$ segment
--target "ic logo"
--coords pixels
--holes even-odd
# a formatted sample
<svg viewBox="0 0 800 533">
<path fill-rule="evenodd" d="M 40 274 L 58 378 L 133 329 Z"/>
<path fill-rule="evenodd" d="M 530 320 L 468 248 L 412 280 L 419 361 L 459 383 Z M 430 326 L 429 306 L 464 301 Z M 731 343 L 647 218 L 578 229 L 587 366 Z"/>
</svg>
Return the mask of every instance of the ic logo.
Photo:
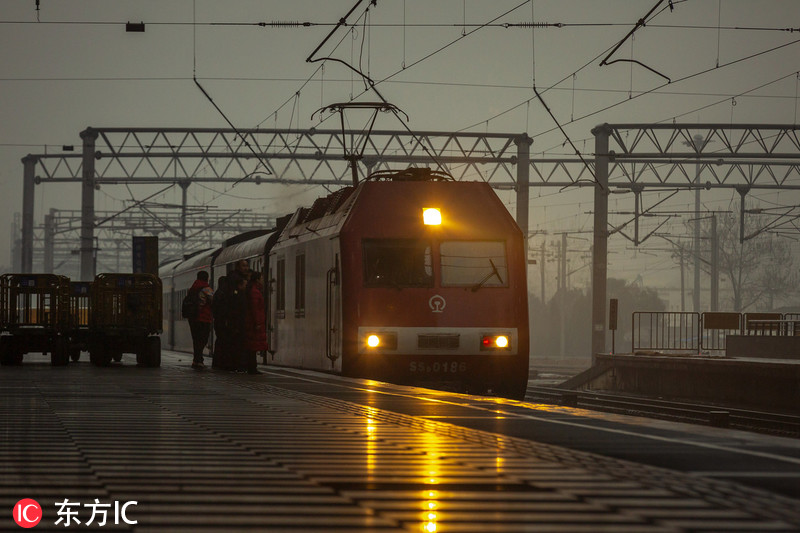
<svg viewBox="0 0 800 533">
<path fill-rule="evenodd" d="M 446 301 L 442 296 L 438 295 L 433 295 L 429 300 L 429 306 L 434 313 L 442 313 L 446 306 Z"/>
<path fill-rule="evenodd" d="M 41 506 L 35 500 L 26 498 L 17 502 L 13 510 L 13 517 L 18 526 L 24 528 L 34 528 L 41 520 L 43 515 Z"/>
</svg>

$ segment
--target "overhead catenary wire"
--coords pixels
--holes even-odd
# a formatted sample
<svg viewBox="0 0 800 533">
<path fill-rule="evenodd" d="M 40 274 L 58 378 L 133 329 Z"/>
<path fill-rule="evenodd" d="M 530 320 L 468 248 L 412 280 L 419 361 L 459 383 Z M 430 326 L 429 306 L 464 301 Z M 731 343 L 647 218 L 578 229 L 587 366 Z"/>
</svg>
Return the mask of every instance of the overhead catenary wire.
<svg viewBox="0 0 800 533">
<path fill-rule="evenodd" d="M 731 98 L 763 98 L 786 99 L 791 99 L 794 97 L 781 95 L 751 95 L 751 93 L 777 83 L 795 75 L 795 71 L 784 75 L 741 92 L 733 94 L 698 93 L 658 92 L 657 94 L 683 95 L 690 96 L 713 96 L 722 97 L 722 99 L 684 112 L 655 122 L 656 123 L 664 123 L 673 122 L 678 119 L 687 116 L 692 115 L 698 112 L 730 101 Z M 558 145 L 554 145 L 542 151 L 542 153 L 548 153 L 561 146 L 560 142 Z M 580 140 L 585 142 L 591 139 L 585 138 Z M 570 121 L 573 122 L 579 120 L 583 117 Z"/>
<path fill-rule="evenodd" d="M 585 114 L 570 122 L 577 122 L 591 117 L 629 102 L 646 95 L 651 94 L 668 85 L 673 85 L 708 73 L 713 71 L 731 66 L 800 43 L 800 39 L 796 39 L 789 42 L 781 44 L 759 52 L 738 58 L 722 64 L 718 67 L 713 67 L 698 71 L 674 80 L 670 84 L 664 83 L 634 95 L 630 98 L 614 103 Z M 535 99 L 534 97 L 521 102 L 494 115 L 488 119 L 481 120 L 459 130 L 464 131 L 478 126 L 484 124 L 486 120 L 493 120 L 510 112 L 522 106 L 528 101 Z M 541 136 L 556 130 L 557 128 L 551 128 L 531 136 L 534 137 Z M 554 85 L 562 83 L 566 77 L 555 83 Z M 579 72 L 585 67 L 582 67 L 575 72 Z"/>
<path fill-rule="evenodd" d="M 268 175 L 272 174 L 268 164 L 263 159 L 262 154 L 256 151 L 247 139 L 245 135 L 236 127 L 230 119 L 213 99 L 203 86 L 199 82 L 196 75 L 196 36 L 193 39 L 193 63 L 194 69 L 192 78 L 194 83 L 206 98 L 223 118 L 228 125 L 232 128 L 239 138 L 244 146 L 246 146 L 263 165 L 263 172 Z M 193 0 L 193 17 L 196 17 L 196 0 Z M 234 187 L 243 180 L 247 178 L 247 175 L 231 185 Z"/>
<path fill-rule="evenodd" d="M 557 29 L 630 26 L 630 23 L 614 22 L 584 22 L 580 23 L 562 22 L 525 22 L 483 23 L 467 23 L 463 22 L 443 23 L 370 23 L 373 28 L 489 28 L 508 29 L 553 28 Z M 296 28 L 301 29 L 337 26 L 336 22 L 290 21 L 232 22 L 146 21 L 147 26 L 183 26 L 250 27 L 272 29 Z M 800 33 L 800 27 L 736 26 L 685 24 L 659 24 L 647 23 L 648 28 L 671 29 L 684 29 L 773 32 Z M 66 21 L 0 20 L 0 25 L 28 25 L 32 24 L 44 26 L 48 25 L 59 26 L 125 26 L 128 21 Z"/>
</svg>

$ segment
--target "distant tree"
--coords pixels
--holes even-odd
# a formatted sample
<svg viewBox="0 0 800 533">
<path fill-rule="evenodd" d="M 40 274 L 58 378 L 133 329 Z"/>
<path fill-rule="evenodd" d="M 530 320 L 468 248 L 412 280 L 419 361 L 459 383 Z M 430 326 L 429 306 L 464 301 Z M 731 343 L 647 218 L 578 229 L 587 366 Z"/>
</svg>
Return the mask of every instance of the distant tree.
<svg viewBox="0 0 800 533">
<path fill-rule="evenodd" d="M 609 278 L 607 282 L 607 299 L 615 298 L 619 300 L 616 340 L 618 351 L 630 343 L 632 312 L 637 311 L 662 311 L 666 309 L 666 303 L 659 298 L 655 290 L 642 287 L 635 283 L 629 283 L 619 279 Z M 592 295 L 590 290 L 568 289 L 563 295 L 565 313 L 564 328 L 565 355 L 590 357 L 591 353 L 591 329 Z M 561 310 L 562 294 L 560 290 L 544 306 L 538 298 L 531 297 L 530 313 L 532 325 L 531 332 L 531 350 L 534 355 L 541 355 L 554 357 L 559 355 L 561 338 Z M 611 347 L 610 333 L 607 337 L 607 349 Z"/>
<path fill-rule="evenodd" d="M 788 241 L 766 232 L 758 233 L 760 229 L 767 227 L 770 221 L 766 216 L 748 214 L 745 218 L 745 236 L 753 235 L 740 243 L 740 218 L 737 213 L 716 215 L 717 219 L 716 228 L 720 283 L 726 280 L 729 284 L 733 295 L 730 303 L 734 311 L 739 312 L 750 310 L 773 310 L 776 306 L 776 301 L 796 294 L 796 287 L 798 276 L 791 247 Z M 704 242 L 711 243 L 711 220 L 705 220 L 703 226 Z M 710 252 L 702 259 L 701 268 L 710 275 Z"/>
<path fill-rule="evenodd" d="M 560 356 L 562 335 L 561 311 L 562 297 L 564 302 L 564 352 L 566 356 L 583 355 L 588 356 L 590 352 L 591 336 L 590 332 L 591 322 L 591 299 L 582 289 L 569 289 L 565 291 L 559 290 L 545 305 L 537 298 L 531 298 L 530 314 L 532 323 L 531 332 L 531 352 L 535 355 L 554 357 Z"/>
</svg>

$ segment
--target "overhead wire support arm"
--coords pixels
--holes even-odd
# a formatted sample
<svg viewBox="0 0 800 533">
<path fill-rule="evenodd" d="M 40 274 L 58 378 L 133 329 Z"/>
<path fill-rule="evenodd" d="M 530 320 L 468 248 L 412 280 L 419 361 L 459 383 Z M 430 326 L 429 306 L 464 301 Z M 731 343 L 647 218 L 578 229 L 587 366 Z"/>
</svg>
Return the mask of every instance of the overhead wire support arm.
<svg viewBox="0 0 800 533">
<path fill-rule="evenodd" d="M 309 55 L 305 60 L 310 63 L 318 61 L 321 59 L 313 59 L 317 53 L 328 41 L 336 32 L 340 27 L 348 25 L 347 20 L 349 17 L 365 0 L 358 0 L 355 5 L 351 8 L 345 16 L 340 19 L 336 25 L 323 40 Z M 377 5 L 377 0 L 369 0 L 373 5 Z"/>
<path fill-rule="evenodd" d="M 660 5 L 664 3 L 665 0 L 658 0 L 658 2 L 649 10 L 645 16 L 638 20 L 636 24 L 620 42 L 612 48 L 612 49 L 599 64 L 600 67 L 605 66 L 620 62 L 626 62 L 638 64 L 657 75 L 666 79 L 668 83 L 671 83 L 671 79 L 667 76 L 656 70 L 636 60 L 630 59 L 617 59 L 612 61 L 608 61 L 630 37 L 639 29 L 645 26 L 647 22 L 647 20 Z M 669 0 L 669 6 L 672 11 L 673 8 L 672 1 Z"/>
<path fill-rule="evenodd" d="M 607 192 L 606 188 L 598 181 L 594 171 L 567 134 L 546 103 L 534 84 L 533 90 L 537 98 L 559 129 L 576 154 L 583 163 L 593 178 L 595 185 L 601 188 L 605 192 Z"/>
</svg>

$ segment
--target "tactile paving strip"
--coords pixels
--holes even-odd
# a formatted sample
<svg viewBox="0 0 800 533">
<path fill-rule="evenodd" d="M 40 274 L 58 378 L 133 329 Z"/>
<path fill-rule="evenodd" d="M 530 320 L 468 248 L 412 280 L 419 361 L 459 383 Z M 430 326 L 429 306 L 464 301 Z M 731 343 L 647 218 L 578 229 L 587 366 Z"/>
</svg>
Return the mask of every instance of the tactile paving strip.
<svg viewBox="0 0 800 533">
<path fill-rule="evenodd" d="M 140 369 L 129 365 L 95 368 L 83 363 L 63 368 L 35 365 L 0 369 L 2 451 L 0 460 L 0 531 L 19 529 L 9 519 L 14 502 L 25 497 L 37 499 L 45 508 L 45 518 L 35 531 L 101 528 L 55 525 L 57 501 L 138 501 L 131 514 L 138 525 L 107 525 L 101 529 L 147 531 L 267 530 L 272 531 L 615 531 L 797 531 L 800 521 L 791 501 L 733 484 L 703 479 L 550 446 L 290 390 L 269 383 L 269 377 L 195 372 L 167 357 L 162 369 Z"/>
</svg>

